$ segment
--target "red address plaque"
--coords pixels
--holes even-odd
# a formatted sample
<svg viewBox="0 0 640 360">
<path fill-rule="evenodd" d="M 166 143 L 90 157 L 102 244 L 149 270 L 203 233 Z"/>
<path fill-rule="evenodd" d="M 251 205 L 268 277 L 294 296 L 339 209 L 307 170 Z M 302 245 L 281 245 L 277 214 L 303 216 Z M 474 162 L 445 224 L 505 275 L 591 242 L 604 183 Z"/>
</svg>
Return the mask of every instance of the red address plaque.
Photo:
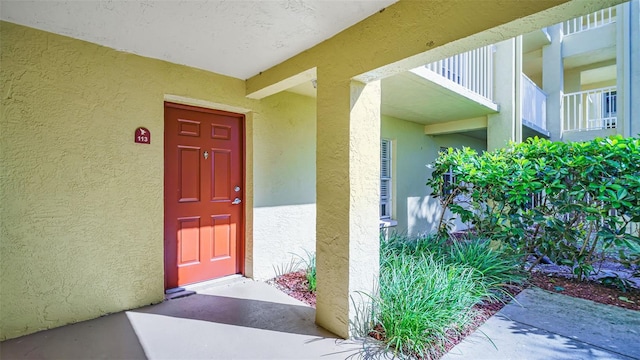
<svg viewBox="0 0 640 360">
<path fill-rule="evenodd" d="M 136 129 L 134 139 L 135 143 L 148 144 L 150 144 L 151 139 L 151 135 L 149 130 L 144 127 L 140 127 Z"/>
</svg>

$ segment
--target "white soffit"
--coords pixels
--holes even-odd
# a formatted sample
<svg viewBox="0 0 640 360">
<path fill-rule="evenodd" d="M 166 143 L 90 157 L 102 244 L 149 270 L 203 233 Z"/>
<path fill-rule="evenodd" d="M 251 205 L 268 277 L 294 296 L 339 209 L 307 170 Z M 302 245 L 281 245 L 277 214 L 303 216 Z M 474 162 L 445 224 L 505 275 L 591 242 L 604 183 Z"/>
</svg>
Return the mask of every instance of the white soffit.
<svg viewBox="0 0 640 360">
<path fill-rule="evenodd" d="M 1 0 L 0 5 L 0 19 L 7 21 L 95 43 L 123 51 L 207 70 L 242 79 L 247 79 L 329 38 L 398 0 L 260 0 L 247 1 L 235 0 L 197 1 L 70 1 L 45 0 L 37 1 Z"/>
</svg>

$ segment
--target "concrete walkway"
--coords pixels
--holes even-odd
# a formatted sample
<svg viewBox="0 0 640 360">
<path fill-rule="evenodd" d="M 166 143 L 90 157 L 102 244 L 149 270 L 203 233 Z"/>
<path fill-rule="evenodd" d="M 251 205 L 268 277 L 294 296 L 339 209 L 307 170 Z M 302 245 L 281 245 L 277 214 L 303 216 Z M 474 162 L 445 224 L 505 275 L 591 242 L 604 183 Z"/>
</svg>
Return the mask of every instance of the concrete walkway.
<svg viewBox="0 0 640 360">
<path fill-rule="evenodd" d="M 362 347 L 361 343 L 341 340 L 331 333 L 315 325 L 315 310 L 265 283 L 244 279 L 238 282 L 198 289 L 196 294 L 150 306 L 33 334 L 0 343 L 0 359 L 249 359 L 344 359 L 359 352 Z"/>
<path fill-rule="evenodd" d="M 537 288 L 532 288 L 524 291 L 516 297 L 518 303 L 512 302 L 491 318 L 476 331 L 444 356 L 442 360 L 521 359 L 533 360 L 616 359 L 640 359 L 640 312 L 592 302 L 542 290 Z"/>
<path fill-rule="evenodd" d="M 115 314 L 10 340 L 0 343 L 0 359 L 303 359 L 377 358 L 385 355 L 357 341 L 344 341 L 314 324 L 315 310 L 266 284 L 245 279 L 232 283 L 195 289 L 197 293 L 187 297 L 166 301 L 160 304 Z M 449 360 L 482 359 L 640 359 L 640 312 L 625 310 L 535 289 L 527 289 L 517 296 L 518 304 L 509 304 L 443 358 Z"/>
</svg>

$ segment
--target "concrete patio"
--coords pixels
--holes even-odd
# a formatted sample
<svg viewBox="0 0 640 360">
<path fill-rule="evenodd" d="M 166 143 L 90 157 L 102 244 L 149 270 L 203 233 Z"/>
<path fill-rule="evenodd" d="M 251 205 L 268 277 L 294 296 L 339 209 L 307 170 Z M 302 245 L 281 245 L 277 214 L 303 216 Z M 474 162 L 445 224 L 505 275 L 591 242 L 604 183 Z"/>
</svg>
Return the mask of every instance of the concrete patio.
<svg viewBox="0 0 640 360">
<path fill-rule="evenodd" d="M 315 310 L 265 283 L 243 279 L 227 284 L 216 284 L 209 287 L 193 288 L 198 293 L 186 297 L 169 300 L 159 304 L 110 315 L 96 319 L 40 332 L 0 343 L 0 358 L 5 359 L 239 359 L 299 359 L 304 358 L 343 359 L 359 351 L 361 344 L 343 340 L 315 325 Z"/>
<path fill-rule="evenodd" d="M 342 340 L 314 324 L 315 310 L 264 283 L 243 279 L 230 282 L 192 288 L 196 294 L 163 302 L 159 304 L 119 313 L 10 340 L 0 343 L 0 358 L 7 359 L 264 359 L 333 359 L 378 357 L 383 354 L 364 346 L 362 342 Z M 469 359 L 640 359 L 640 313 L 551 293 L 538 289 L 527 289 L 517 297 L 518 303 L 509 304 L 443 358 L 448 360 Z"/>
</svg>

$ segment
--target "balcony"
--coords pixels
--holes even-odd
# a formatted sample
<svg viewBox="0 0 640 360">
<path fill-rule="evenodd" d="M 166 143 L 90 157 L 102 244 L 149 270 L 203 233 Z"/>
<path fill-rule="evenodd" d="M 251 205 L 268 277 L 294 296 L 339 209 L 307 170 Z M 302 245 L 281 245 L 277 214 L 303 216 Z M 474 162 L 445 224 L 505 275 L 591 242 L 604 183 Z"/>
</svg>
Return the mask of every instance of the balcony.
<svg viewBox="0 0 640 360">
<path fill-rule="evenodd" d="M 544 136 L 549 137 L 549 133 L 547 129 L 546 108 L 547 95 L 531 80 L 524 74 L 522 74 L 521 93 L 522 124 Z"/>
<path fill-rule="evenodd" d="M 565 36 L 601 27 L 616 21 L 616 7 L 611 7 L 590 14 L 572 19 L 564 22 L 563 25 L 563 32 Z"/>
<path fill-rule="evenodd" d="M 461 120 L 476 119 L 493 113 L 497 113 L 499 108 L 497 104 L 493 102 L 493 81 L 494 77 L 493 68 L 494 46 L 487 46 L 413 69 L 407 72 L 386 78 L 382 80 L 382 97 L 381 112 L 386 115 L 426 125 L 447 123 Z"/>
<path fill-rule="evenodd" d="M 563 107 L 562 112 L 563 116 L 562 125 L 563 132 L 568 131 L 585 131 L 615 129 L 617 128 L 616 103 L 617 93 L 616 86 L 596 89 L 565 94 L 563 97 Z"/>
<path fill-rule="evenodd" d="M 454 56 L 449 58 L 425 65 L 424 68 L 439 75 L 464 88 L 489 100 L 493 100 L 493 56 L 494 50 L 493 46 L 487 46 Z"/>
</svg>

